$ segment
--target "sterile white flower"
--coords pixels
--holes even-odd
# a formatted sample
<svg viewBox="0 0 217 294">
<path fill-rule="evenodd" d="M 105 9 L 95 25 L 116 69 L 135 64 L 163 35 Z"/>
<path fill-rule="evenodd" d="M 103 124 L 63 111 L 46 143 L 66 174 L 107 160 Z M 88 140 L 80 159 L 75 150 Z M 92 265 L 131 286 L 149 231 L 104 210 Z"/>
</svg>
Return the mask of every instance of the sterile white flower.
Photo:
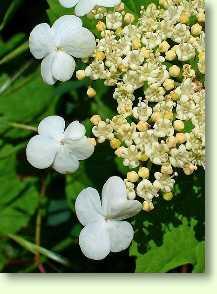
<svg viewBox="0 0 217 294">
<path fill-rule="evenodd" d="M 112 7 L 116 6 L 117 5 L 122 1 L 120 0 L 59 0 L 60 4 L 65 7 L 68 8 L 74 7 L 75 5 L 75 14 L 79 16 L 84 16 L 84 15 L 89 13 L 95 6 Z"/>
<path fill-rule="evenodd" d="M 79 244 L 84 255 L 90 259 L 99 260 L 103 259 L 111 252 L 119 252 L 127 248 L 130 244 L 133 238 L 134 232 L 131 224 L 123 220 L 137 214 L 142 208 L 142 206 L 140 202 L 136 200 L 127 200 L 127 194 L 126 187 L 123 180 L 120 177 L 114 176 L 109 178 L 103 187 L 102 194 L 102 205 L 97 190 L 90 187 L 83 190 L 78 196 L 75 203 L 75 208 L 78 219 L 84 227 L 81 232 L 79 238 Z"/>
<path fill-rule="evenodd" d="M 29 38 L 29 45 L 32 55 L 37 59 L 42 59 L 41 70 L 42 77 L 45 82 L 52 85 L 58 80 L 63 82 L 69 80 L 73 75 L 75 68 L 75 61 L 73 57 L 80 58 L 84 58 L 90 56 L 94 51 L 96 44 L 94 35 L 87 29 L 82 26 L 82 21 L 78 17 L 70 15 L 65 15 L 56 20 L 51 28 L 47 23 L 42 23 L 36 26 L 32 31 Z"/>
<path fill-rule="evenodd" d="M 39 134 L 31 138 L 27 146 L 26 151 L 27 159 L 31 165 L 39 169 L 43 169 L 47 168 L 51 166 L 58 172 L 63 174 L 76 171 L 79 167 L 79 160 L 84 160 L 91 156 L 94 151 L 94 146 L 90 143 L 88 139 L 85 135 L 85 127 L 77 121 L 71 122 L 65 130 L 65 122 L 63 118 L 59 116 L 48 116 L 39 123 L 38 130 Z"/>
</svg>

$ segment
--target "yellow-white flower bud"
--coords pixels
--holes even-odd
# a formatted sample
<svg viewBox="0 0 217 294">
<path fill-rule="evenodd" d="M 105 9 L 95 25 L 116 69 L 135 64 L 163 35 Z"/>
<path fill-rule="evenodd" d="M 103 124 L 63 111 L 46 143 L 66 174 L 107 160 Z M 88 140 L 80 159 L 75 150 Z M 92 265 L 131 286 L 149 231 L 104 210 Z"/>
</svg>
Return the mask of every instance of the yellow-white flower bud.
<svg viewBox="0 0 217 294">
<path fill-rule="evenodd" d="M 159 46 L 159 51 L 162 53 L 164 53 L 168 51 L 170 47 L 169 43 L 167 41 L 163 41 Z"/>
<path fill-rule="evenodd" d="M 163 199 L 167 201 L 168 201 L 172 200 L 173 196 L 173 193 L 171 192 L 166 192 L 164 193 L 163 194 Z"/>
<path fill-rule="evenodd" d="M 138 172 L 139 177 L 144 178 L 149 178 L 150 173 L 149 169 L 145 167 L 141 167 Z"/>
<path fill-rule="evenodd" d="M 174 172 L 173 171 L 172 167 L 169 163 L 168 165 L 162 165 L 161 168 L 161 173 L 162 173 L 170 175 Z"/>
<path fill-rule="evenodd" d="M 166 79 L 163 84 L 164 88 L 168 91 L 172 90 L 175 86 L 175 84 L 174 80 L 170 79 Z"/>
<path fill-rule="evenodd" d="M 134 171 L 131 171 L 127 173 L 127 177 L 128 181 L 129 181 L 133 183 L 137 182 L 139 178 L 138 174 Z"/>
<path fill-rule="evenodd" d="M 135 18 L 135 16 L 134 15 L 130 13 L 126 13 L 124 17 L 124 21 L 126 24 L 130 24 L 134 22 Z"/>
<path fill-rule="evenodd" d="M 87 94 L 87 96 L 91 98 L 96 96 L 96 92 L 92 87 L 88 87 Z"/>
<path fill-rule="evenodd" d="M 154 206 L 152 202 L 144 201 L 143 204 L 143 209 L 145 212 L 149 212 L 154 209 Z"/>
<path fill-rule="evenodd" d="M 125 6 L 123 2 L 120 3 L 120 4 L 115 7 L 115 10 L 118 12 L 120 12 L 124 10 Z"/>
<path fill-rule="evenodd" d="M 191 28 L 191 31 L 192 35 L 197 36 L 199 36 L 200 35 L 202 30 L 202 26 L 199 24 L 198 23 L 194 24 Z"/>
<path fill-rule="evenodd" d="M 169 72 L 170 76 L 174 77 L 178 77 L 180 73 L 180 68 L 176 65 L 174 65 L 169 68 Z"/>
<path fill-rule="evenodd" d="M 101 119 L 100 115 L 93 115 L 90 119 L 91 123 L 97 126 L 101 120 Z"/>
<path fill-rule="evenodd" d="M 177 133 L 176 136 L 176 140 L 178 144 L 182 144 L 186 141 L 186 137 L 184 133 Z"/>
<path fill-rule="evenodd" d="M 141 121 L 139 121 L 136 127 L 140 132 L 143 132 L 148 129 L 148 125 L 149 126 L 147 122 Z"/>
<path fill-rule="evenodd" d="M 97 51 L 95 54 L 95 59 L 99 61 L 103 61 L 105 58 L 105 53 L 101 51 Z"/>
<path fill-rule="evenodd" d="M 106 26 L 104 22 L 100 21 L 99 21 L 96 26 L 97 31 L 101 32 L 105 30 L 106 28 Z"/>
<path fill-rule="evenodd" d="M 141 48 L 141 52 L 146 60 L 148 58 L 150 57 L 150 50 L 144 47 Z"/>
<path fill-rule="evenodd" d="M 85 72 L 84 70 L 80 70 L 76 71 L 76 77 L 78 80 L 82 80 L 86 77 Z"/>
<path fill-rule="evenodd" d="M 184 24 L 188 23 L 189 22 L 190 14 L 189 12 L 185 11 L 183 11 L 180 16 L 179 21 Z"/>
<path fill-rule="evenodd" d="M 141 48 L 141 43 L 139 39 L 137 38 L 136 38 L 132 40 L 132 47 L 133 49 L 137 49 Z"/>
<path fill-rule="evenodd" d="M 88 141 L 91 145 L 96 146 L 97 142 L 96 144 L 96 139 L 94 138 L 88 138 Z"/>
<path fill-rule="evenodd" d="M 171 49 L 172 50 L 167 51 L 165 55 L 165 57 L 168 61 L 172 61 L 175 60 L 177 55 L 176 54 L 175 50 Z"/>
<path fill-rule="evenodd" d="M 113 138 L 110 142 L 110 147 L 111 145 L 112 149 L 118 149 L 121 145 L 121 141 L 119 139 L 115 138 Z"/>
<path fill-rule="evenodd" d="M 176 146 L 177 142 L 175 137 L 173 136 L 172 136 L 168 138 L 167 141 L 167 146 L 170 148 L 172 148 Z"/>
<path fill-rule="evenodd" d="M 174 121 L 173 125 L 175 130 L 178 131 L 183 131 L 185 126 L 184 127 L 184 122 L 181 120 L 178 120 Z"/>
<path fill-rule="evenodd" d="M 183 167 L 184 174 L 185 173 L 186 175 L 190 175 L 198 168 L 191 163 L 187 164 Z"/>
<path fill-rule="evenodd" d="M 200 11 L 197 16 L 197 18 L 198 22 L 202 23 L 205 22 L 205 15 L 204 11 Z"/>
</svg>

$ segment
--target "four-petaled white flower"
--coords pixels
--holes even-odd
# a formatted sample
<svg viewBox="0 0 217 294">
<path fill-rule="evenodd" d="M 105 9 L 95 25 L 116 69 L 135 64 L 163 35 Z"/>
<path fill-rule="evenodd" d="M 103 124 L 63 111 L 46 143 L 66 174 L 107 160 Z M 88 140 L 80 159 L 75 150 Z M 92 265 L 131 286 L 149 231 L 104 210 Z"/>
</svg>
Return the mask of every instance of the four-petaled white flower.
<svg viewBox="0 0 217 294">
<path fill-rule="evenodd" d="M 90 56 L 93 52 L 96 46 L 95 37 L 90 31 L 82 26 L 82 21 L 78 17 L 70 15 L 65 15 L 56 20 L 51 28 L 47 23 L 42 23 L 36 26 L 32 31 L 29 38 L 29 45 L 32 55 L 37 59 L 43 59 L 41 66 L 41 72 L 43 80 L 48 84 L 53 85 L 58 80 L 63 82 L 69 80 L 72 76 L 75 69 L 75 61 L 73 57 L 80 58 L 84 58 Z"/>
<path fill-rule="evenodd" d="M 125 185 L 123 180 L 116 176 L 114 176 L 109 178 L 103 187 L 102 194 L 102 206 L 101 203 L 98 191 L 90 187 L 83 190 L 78 196 L 75 203 L 75 208 L 78 219 L 84 227 L 81 232 L 79 238 L 79 244 L 84 255 L 90 259 L 99 260 L 103 259 L 111 252 L 119 252 L 127 248 L 130 244 L 133 238 L 134 232 L 131 224 L 123 220 L 137 214 L 142 208 L 142 206 L 140 202 L 136 200 L 127 200 L 127 194 Z"/>
<path fill-rule="evenodd" d="M 59 0 L 60 4 L 65 7 L 68 8 L 74 7 L 75 5 L 75 14 L 79 16 L 84 16 L 84 15 L 89 13 L 95 6 L 112 7 L 116 6 L 116 5 L 120 4 L 121 0 Z"/>
<path fill-rule="evenodd" d="M 40 122 L 38 129 L 39 134 L 30 139 L 28 144 L 26 150 L 27 159 L 31 165 L 39 169 L 43 169 L 47 168 L 51 166 L 57 171 L 63 174 L 76 171 L 79 167 L 79 160 L 84 160 L 91 156 L 94 151 L 94 146 L 90 143 L 88 139 L 85 135 L 85 127 L 77 121 L 71 122 L 65 130 L 65 122 L 63 118 L 59 116 L 49 116 Z"/>
</svg>

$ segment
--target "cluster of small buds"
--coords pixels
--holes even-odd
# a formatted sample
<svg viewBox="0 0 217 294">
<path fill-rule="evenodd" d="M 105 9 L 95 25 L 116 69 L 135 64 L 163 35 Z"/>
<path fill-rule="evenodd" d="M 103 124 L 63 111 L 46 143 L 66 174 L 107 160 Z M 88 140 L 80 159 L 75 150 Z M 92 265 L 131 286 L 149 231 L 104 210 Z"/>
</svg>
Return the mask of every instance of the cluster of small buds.
<svg viewBox="0 0 217 294">
<path fill-rule="evenodd" d="M 144 199 L 143 208 L 145 212 L 154 209 L 153 200 L 160 195 L 167 201 L 172 199 L 175 179 L 181 169 L 186 175 L 192 174 L 197 168 L 197 166 L 205 166 L 205 90 L 204 85 L 205 61 L 204 28 L 205 16 L 203 0 L 193 0 L 189 2 L 184 0 L 161 0 L 158 7 L 152 3 L 147 8 L 141 7 L 140 18 L 136 21 L 133 15 L 125 11 L 123 2 L 112 12 L 105 9 L 97 9 L 92 12 L 92 16 L 98 20 L 96 27 L 101 36 L 97 41 L 97 46 L 93 58 L 85 70 L 76 74 L 79 80 L 85 76 L 93 80 L 102 79 L 106 85 L 115 87 L 113 97 L 117 103 L 117 114 L 111 119 L 102 119 L 99 115 L 95 115 L 90 119 L 94 126 L 93 133 L 98 143 L 108 140 L 117 157 L 124 159 L 122 164 L 133 170 L 126 175 L 125 183 L 129 199 L 134 199 L 138 196 Z"/>
</svg>

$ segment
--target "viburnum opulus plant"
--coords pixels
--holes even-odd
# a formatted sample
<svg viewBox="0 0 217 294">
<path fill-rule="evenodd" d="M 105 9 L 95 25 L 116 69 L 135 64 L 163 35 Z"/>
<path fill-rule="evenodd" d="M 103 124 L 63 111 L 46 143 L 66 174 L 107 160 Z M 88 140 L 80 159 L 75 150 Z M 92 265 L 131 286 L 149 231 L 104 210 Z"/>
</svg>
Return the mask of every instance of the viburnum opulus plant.
<svg viewBox="0 0 217 294">
<path fill-rule="evenodd" d="M 108 141 L 116 157 L 128 170 L 125 180 L 110 173 L 102 191 L 102 205 L 98 192 L 93 188 L 87 187 L 79 194 L 75 203 L 75 208 L 78 219 L 84 227 L 80 233 L 79 242 L 81 249 L 85 256 L 97 260 L 105 258 L 111 252 L 118 252 L 127 248 L 132 240 L 134 234 L 132 226 L 124 220 L 138 213 L 149 212 L 157 205 L 157 197 L 161 196 L 166 200 L 172 200 L 174 185 L 178 180 L 180 172 L 190 176 L 200 166 L 205 167 L 205 89 L 204 85 L 205 63 L 204 2 L 199 0 L 188 1 L 182 0 L 161 0 L 158 5 L 151 3 L 147 7 L 141 6 L 139 15 L 130 13 L 120 0 L 59 0 L 59 4 L 69 9 L 69 13 L 73 14 L 73 8 L 76 15 L 65 15 L 56 20 L 51 27 L 45 23 L 37 25 L 30 34 L 29 44 L 31 52 L 35 58 L 42 59 L 41 69 L 42 79 L 51 86 L 57 81 L 66 81 L 72 78 L 76 66 L 74 58 L 81 58 L 84 63 L 83 69 L 76 70 L 76 79 L 81 80 L 87 78 L 91 80 L 103 80 L 106 87 L 113 87 L 113 98 L 117 106 L 115 115 L 103 118 L 97 113 L 90 118 L 94 138 L 85 137 L 85 127 L 76 120 L 65 127 L 64 119 L 58 116 L 47 117 L 39 124 L 38 131 L 39 135 L 34 136 L 27 145 L 27 160 L 35 167 L 41 169 L 52 166 L 56 171 L 64 174 L 76 171 L 79 167 L 79 161 L 84 160 L 92 155 L 95 145 Z M 96 23 L 96 29 L 92 32 L 83 25 L 79 17 L 88 14 L 88 19 Z M 94 97 L 97 91 L 90 86 L 87 91 L 88 97 Z M 93 35 L 97 30 L 97 36 Z"/>
</svg>

